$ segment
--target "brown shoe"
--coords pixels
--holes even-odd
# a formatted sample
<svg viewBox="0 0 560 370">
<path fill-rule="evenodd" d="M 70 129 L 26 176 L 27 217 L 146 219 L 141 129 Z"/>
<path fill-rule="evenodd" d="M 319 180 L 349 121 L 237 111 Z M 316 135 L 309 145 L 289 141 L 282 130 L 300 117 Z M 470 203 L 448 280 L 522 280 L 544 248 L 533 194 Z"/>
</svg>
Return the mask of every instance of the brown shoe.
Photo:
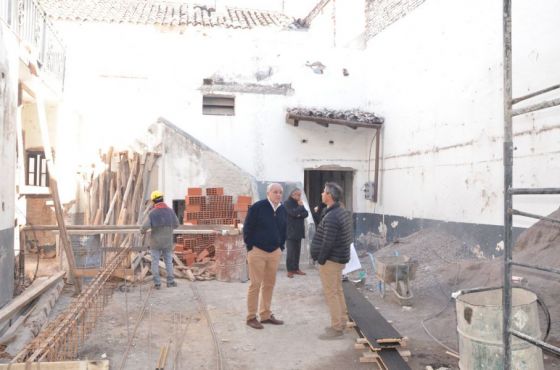
<svg viewBox="0 0 560 370">
<path fill-rule="evenodd" d="M 341 330 L 336 330 L 330 327 L 329 327 L 325 329 L 325 333 L 319 335 L 319 339 L 322 340 L 331 340 L 342 339 L 344 336 L 344 332 Z"/>
<path fill-rule="evenodd" d="M 294 272 L 295 274 L 300 275 L 306 275 L 306 273 L 300 270 L 298 270 Z"/>
<path fill-rule="evenodd" d="M 281 320 L 279 320 L 274 317 L 274 315 L 271 315 L 270 318 L 265 320 L 261 320 L 261 324 L 269 324 L 278 325 L 282 325 L 285 323 Z"/>
<path fill-rule="evenodd" d="M 264 327 L 256 318 L 252 318 L 254 319 L 247 320 L 247 325 L 255 329 L 263 329 Z"/>
<path fill-rule="evenodd" d="M 287 275 L 288 278 L 293 278 L 294 276 L 294 272 L 288 272 Z"/>
</svg>

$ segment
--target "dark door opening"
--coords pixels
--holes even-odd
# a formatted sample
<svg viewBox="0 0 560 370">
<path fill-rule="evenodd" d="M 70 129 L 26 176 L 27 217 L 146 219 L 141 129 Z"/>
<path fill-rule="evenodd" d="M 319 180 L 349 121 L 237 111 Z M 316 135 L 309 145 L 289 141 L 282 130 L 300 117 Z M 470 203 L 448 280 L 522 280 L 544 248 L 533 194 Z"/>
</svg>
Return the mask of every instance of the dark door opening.
<svg viewBox="0 0 560 370">
<path fill-rule="evenodd" d="M 352 211 L 353 197 L 353 181 L 354 171 L 350 169 L 348 170 L 305 170 L 304 175 L 304 187 L 309 203 L 311 209 L 321 204 L 321 194 L 324 188 L 325 182 L 334 182 L 340 185 L 344 192 L 344 198 L 342 201 L 348 210 Z"/>
</svg>

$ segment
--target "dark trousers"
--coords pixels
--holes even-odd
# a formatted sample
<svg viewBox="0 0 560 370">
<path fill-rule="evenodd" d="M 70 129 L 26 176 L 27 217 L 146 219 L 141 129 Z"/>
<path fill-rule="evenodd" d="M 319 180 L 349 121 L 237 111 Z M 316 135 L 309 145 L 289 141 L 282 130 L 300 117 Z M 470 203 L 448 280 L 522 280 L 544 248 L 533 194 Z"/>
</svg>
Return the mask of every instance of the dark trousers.
<svg viewBox="0 0 560 370">
<path fill-rule="evenodd" d="M 301 238 L 296 240 L 287 240 L 286 243 L 287 252 L 286 265 L 287 271 L 294 272 L 299 270 L 299 263 L 301 251 Z"/>
</svg>

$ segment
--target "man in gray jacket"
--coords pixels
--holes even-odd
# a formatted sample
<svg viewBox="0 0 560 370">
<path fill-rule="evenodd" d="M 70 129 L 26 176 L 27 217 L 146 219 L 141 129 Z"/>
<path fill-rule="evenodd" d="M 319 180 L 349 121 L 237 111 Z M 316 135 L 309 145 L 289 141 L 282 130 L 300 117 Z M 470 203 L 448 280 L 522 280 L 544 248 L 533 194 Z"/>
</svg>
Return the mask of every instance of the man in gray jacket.
<svg viewBox="0 0 560 370">
<path fill-rule="evenodd" d="M 322 193 L 322 200 L 327 207 L 324 212 L 311 245 L 311 257 L 319 263 L 319 273 L 325 297 L 331 316 L 331 326 L 327 328 L 325 333 L 318 337 L 324 340 L 342 338 L 347 320 L 347 308 L 342 288 L 342 272 L 350 257 L 350 246 L 353 240 L 353 228 L 351 214 L 339 204 L 343 194 L 342 188 L 337 183 L 327 182 Z"/>
<path fill-rule="evenodd" d="M 161 283 L 159 271 L 159 265 L 160 257 L 163 253 L 163 258 L 166 266 L 167 278 L 167 287 L 176 287 L 177 285 L 174 280 L 173 269 L 173 230 L 179 226 L 179 221 L 173 210 L 164 203 L 163 193 L 157 190 L 152 192 L 151 199 L 154 205 L 152 210 L 150 211 L 147 219 L 141 227 L 141 233 L 145 234 L 148 229 L 151 229 L 151 233 L 149 243 L 152 258 L 151 267 L 154 282 L 154 286 L 157 290 L 161 288 Z"/>
</svg>

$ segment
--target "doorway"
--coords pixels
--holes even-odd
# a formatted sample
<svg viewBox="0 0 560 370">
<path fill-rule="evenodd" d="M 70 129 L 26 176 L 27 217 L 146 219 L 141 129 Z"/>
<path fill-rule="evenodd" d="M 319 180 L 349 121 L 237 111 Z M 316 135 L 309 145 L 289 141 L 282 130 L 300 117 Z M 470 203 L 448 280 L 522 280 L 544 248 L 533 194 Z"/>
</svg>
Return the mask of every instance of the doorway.
<svg viewBox="0 0 560 370">
<path fill-rule="evenodd" d="M 347 210 L 352 211 L 353 197 L 353 183 L 354 171 L 351 169 L 340 170 L 339 168 L 335 170 L 321 169 L 315 169 L 305 170 L 304 175 L 304 187 L 309 203 L 311 209 L 321 203 L 321 194 L 324 188 L 325 182 L 334 182 L 340 185 L 344 192 L 344 197 L 342 200 Z"/>
</svg>

